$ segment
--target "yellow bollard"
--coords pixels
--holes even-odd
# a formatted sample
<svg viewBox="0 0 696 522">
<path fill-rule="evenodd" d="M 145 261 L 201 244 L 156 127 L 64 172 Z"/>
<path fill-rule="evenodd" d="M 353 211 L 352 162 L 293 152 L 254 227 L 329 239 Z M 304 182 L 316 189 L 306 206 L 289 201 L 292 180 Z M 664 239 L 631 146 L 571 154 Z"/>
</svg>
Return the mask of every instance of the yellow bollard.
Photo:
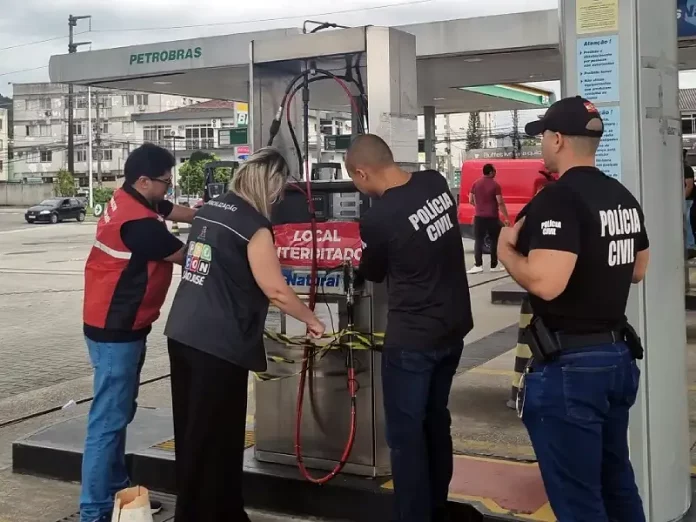
<svg viewBox="0 0 696 522">
<path fill-rule="evenodd" d="M 180 232 L 179 230 L 178 223 L 176 222 L 172 222 L 172 224 L 171 233 L 175 236 L 180 236 Z"/>
<path fill-rule="evenodd" d="M 529 346 L 523 342 L 523 331 L 529 324 L 532 318 L 532 311 L 528 296 L 524 296 L 520 311 L 518 334 L 518 339 L 516 347 L 516 351 L 513 381 L 512 379 L 511 396 L 507 403 L 508 408 L 516 409 L 517 397 L 518 396 L 521 377 L 532 355 Z"/>
</svg>

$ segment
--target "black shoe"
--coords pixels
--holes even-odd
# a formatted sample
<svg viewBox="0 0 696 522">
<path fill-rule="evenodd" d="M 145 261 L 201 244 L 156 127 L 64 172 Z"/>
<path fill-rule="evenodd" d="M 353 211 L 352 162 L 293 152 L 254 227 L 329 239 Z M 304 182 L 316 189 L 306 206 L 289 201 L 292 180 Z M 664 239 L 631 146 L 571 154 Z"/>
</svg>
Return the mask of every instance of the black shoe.
<svg viewBox="0 0 696 522">
<path fill-rule="evenodd" d="M 151 499 L 150 501 L 151 513 L 153 515 L 160 513 L 162 511 L 163 507 L 162 503 L 160 501 Z"/>
</svg>

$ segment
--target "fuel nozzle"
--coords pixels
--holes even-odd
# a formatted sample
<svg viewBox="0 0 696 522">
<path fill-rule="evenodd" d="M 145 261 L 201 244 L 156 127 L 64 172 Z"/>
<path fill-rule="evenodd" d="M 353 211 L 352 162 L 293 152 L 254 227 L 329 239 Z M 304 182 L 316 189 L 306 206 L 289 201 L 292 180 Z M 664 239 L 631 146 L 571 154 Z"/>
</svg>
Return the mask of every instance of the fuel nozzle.
<svg viewBox="0 0 696 522">
<path fill-rule="evenodd" d="M 352 305 L 354 301 L 354 289 L 355 273 L 354 268 L 350 259 L 345 260 L 343 265 L 344 279 L 344 291 L 346 295 L 348 305 Z"/>
</svg>

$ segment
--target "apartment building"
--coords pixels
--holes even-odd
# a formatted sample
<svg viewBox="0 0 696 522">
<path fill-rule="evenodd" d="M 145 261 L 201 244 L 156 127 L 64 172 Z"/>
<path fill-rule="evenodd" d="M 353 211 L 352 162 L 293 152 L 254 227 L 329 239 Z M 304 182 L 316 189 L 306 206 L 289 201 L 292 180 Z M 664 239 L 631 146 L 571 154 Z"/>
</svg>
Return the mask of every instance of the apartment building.
<svg viewBox="0 0 696 522">
<path fill-rule="evenodd" d="M 52 182 L 58 171 L 68 167 L 67 147 L 68 143 L 68 85 L 48 83 L 32 83 L 28 84 L 13 84 L 14 138 L 12 169 L 9 181 L 40 182 Z M 198 102 L 200 100 L 170 95 L 142 93 L 93 88 L 91 92 L 93 137 L 93 171 L 95 180 L 101 179 L 105 186 L 115 186 L 117 177 L 122 176 L 124 163 L 129 151 L 143 142 L 136 136 L 134 116 L 149 113 L 157 113 Z M 86 87 L 74 86 L 73 99 L 74 174 L 80 186 L 88 186 L 88 92 Z"/>
<path fill-rule="evenodd" d="M 0 107 L 0 181 L 8 181 L 8 174 L 10 166 L 9 157 L 9 110 Z"/>
<path fill-rule="evenodd" d="M 243 161 L 250 152 L 249 139 L 247 131 L 248 119 L 248 103 L 219 100 L 208 100 L 159 113 L 137 114 L 132 116 L 136 126 L 137 139 L 141 142 L 152 142 L 168 148 L 175 154 L 178 163 L 183 163 L 196 151 L 210 151 L 224 161 Z M 320 113 L 311 111 L 309 128 L 310 163 L 340 161 L 349 141 L 335 139 L 336 136 L 351 134 L 350 114 Z"/>
</svg>

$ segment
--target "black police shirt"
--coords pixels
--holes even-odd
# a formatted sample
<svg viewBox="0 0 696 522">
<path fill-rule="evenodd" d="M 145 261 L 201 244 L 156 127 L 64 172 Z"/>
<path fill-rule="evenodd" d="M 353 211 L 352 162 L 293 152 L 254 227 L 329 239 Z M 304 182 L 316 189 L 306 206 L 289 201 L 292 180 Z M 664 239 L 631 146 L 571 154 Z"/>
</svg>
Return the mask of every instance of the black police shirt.
<svg viewBox="0 0 696 522">
<path fill-rule="evenodd" d="M 540 249 L 577 253 L 577 262 L 566 289 L 556 298 L 548 302 L 530 293 L 530 301 L 534 314 L 541 317 L 550 329 L 571 333 L 591 333 L 608 331 L 621 325 L 625 318 L 625 311 L 632 280 L 637 251 L 646 250 L 649 246 L 642 209 L 632 194 L 618 181 L 591 167 L 577 167 L 569 170 L 556 182 L 543 188 L 518 216 L 518 220 L 524 217 L 525 221 L 519 235 L 517 248 L 525 257 L 530 251 Z"/>
<path fill-rule="evenodd" d="M 451 339 L 461 340 L 471 330 L 473 323 L 462 241 L 457 220 L 456 203 L 443 176 L 435 170 L 415 172 L 406 184 L 389 189 L 382 197 L 373 201 L 373 206 L 361 220 L 360 227 L 363 249 L 359 272 L 368 280 L 380 282 L 386 278 L 388 291 L 388 317 L 385 347 L 400 349 L 432 349 Z"/>
<path fill-rule="evenodd" d="M 197 213 L 190 230 L 182 278 L 174 299 L 165 329 L 166 337 L 238 365 L 251 371 L 266 371 L 266 359 L 263 343 L 263 330 L 269 302 L 255 281 L 248 260 L 247 249 L 250 239 L 261 228 L 271 229 L 271 223 L 243 199 L 229 191 L 224 195 L 205 204 Z"/>
</svg>

